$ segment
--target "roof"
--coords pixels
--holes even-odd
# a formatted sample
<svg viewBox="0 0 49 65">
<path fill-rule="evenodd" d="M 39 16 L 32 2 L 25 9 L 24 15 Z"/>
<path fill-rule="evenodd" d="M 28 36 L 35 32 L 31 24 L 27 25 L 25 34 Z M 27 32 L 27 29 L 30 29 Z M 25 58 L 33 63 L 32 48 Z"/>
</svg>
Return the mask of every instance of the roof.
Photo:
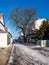
<svg viewBox="0 0 49 65">
<path fill-rule="evenodd" d="M 3 14 L 0 14 L 0 20 L 3 16 Z"/>
<path fill-rule="evenodd" d="M 0 23 L 3 27 L 4 29 L 3 31 L 0 27 L 0 33 L 9 33 L 12 37 L 10 30 L 6 27 L 5 26 L 2 22 L 2 21 L 5 22 L 1 19 L 3 18 L 3 14 L 0 14 L 0 20 L 1 18 Z"/>
<path fill-rule="evenodd" d="M 0 29 L 0 33 L 4 33 L 4 31 Z"/>
<path fill-rule="evenodd" d="M 3 27 L 4 27 L 6 26 L 1 23 L 3 22 L 0 22 Z"/>
<path fill-rule="evenodd" d="M 5 32 L 9 33 L 11 36 L 12 37 L 11 33 L 9 29 L 5 27 Z"/>
<path fill-rule="evenodd" d="M 10 32 L 8 32 L 4 31 L 0 29 L 0 33 L 6 33 L 10 34 L 11 38 L 12 36 Z"/>
</svg>

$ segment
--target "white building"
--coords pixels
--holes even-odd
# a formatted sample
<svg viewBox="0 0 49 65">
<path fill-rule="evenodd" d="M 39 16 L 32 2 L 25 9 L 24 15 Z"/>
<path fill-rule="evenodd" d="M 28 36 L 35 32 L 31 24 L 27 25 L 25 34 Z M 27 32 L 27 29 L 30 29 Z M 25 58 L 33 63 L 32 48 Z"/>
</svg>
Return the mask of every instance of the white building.
<svg viewBox="0 0 49 65">
<path fill-rule="evenodd" d="M 35 29 L 39 29 L 39 28 L 44 20 L 45 21 L 47 20 L 43 18 L 44 19 L 39 19 L 35 20 Z"/>
<path fill-rule="evenodd" d="M 0 14 L 0 46 L 2 47 L 6 46 L 11 43 L 12 36 L 8 28 L 6 28 L 4 23 L 3 14 Z"/>
</svg>

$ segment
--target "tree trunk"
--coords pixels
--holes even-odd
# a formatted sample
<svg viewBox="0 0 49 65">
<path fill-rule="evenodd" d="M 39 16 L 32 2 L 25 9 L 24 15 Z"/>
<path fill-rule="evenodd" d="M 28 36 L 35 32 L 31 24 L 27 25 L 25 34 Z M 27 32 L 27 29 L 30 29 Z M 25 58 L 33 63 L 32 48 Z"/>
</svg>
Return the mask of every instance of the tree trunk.
<svg viewBox="0 0 49 65">
<path fill-rule="evenodd" d="M 28 41 L 26 39 L 26 31 L 23 31 L 24 37 L 24 42 Z"/>
<path fill-rule="evenodd" d="M 24 36 L 24 42 L 26 42 L 26 36 Z"/>
</svg>

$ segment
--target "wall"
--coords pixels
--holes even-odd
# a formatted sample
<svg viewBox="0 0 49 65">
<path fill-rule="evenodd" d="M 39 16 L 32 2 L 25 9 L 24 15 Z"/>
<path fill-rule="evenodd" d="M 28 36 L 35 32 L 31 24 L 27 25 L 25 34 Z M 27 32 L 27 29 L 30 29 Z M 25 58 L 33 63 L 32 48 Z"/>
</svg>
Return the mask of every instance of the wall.
<svg viewBox="0 0 49 65">
<path fill-rule="evenodd" d="M 12 39 L 11 34 L 8 33 L 7 35 L 8 41 L 7 39 L 7 44 L 11 44 L 13 40 Z"/>
<path fill-rule="evenodd" d="M 41 40 L 41 45 L 42 47 L 46 47 L 46 43 L 47 45 L 46 40 Z"/>
<path fill-rule="evenodd" d="M 0 46 L 2 47 L 7 46 L 7 33 L 0 33 Z"/>
<path fill-rule="evenodd" d="M 45 46 L 49 47 L 49 40 L 39 40 L 38 39 L 37 44 L 43 47 L 47 47 Z"/>
<path fill-rule="evenodd" d="M 39 29 L 39 28 L 41 25 L 43 21 L 43 20 L 47 21 L 45 20 L 47 19 L 39 19 L 35 21 L 35 29 Z"/>
<path fill-rule="evenodd" d="M 0 29 L 4 31 L 4 28 L 2 24 L 0 22 Z"/>
</svg>

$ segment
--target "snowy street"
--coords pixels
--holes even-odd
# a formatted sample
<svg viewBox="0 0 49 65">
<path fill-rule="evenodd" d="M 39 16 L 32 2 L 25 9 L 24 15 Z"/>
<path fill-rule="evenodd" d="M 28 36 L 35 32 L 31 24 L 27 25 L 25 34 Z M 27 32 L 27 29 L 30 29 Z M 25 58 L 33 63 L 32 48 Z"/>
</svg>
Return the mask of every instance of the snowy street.
<svg viewBox="0 0 49 65">
<path fill-rule="evenodd" d="M 45 56 L 40 53 L 38 52 L 40 51 L 34 50 L 33 50 L 21 44 L 14 44 L 11 54 L 10 59 L 9 57 L 9 61 L 7 65 L 49 65 L 49 57 Z"/>
</svg>

